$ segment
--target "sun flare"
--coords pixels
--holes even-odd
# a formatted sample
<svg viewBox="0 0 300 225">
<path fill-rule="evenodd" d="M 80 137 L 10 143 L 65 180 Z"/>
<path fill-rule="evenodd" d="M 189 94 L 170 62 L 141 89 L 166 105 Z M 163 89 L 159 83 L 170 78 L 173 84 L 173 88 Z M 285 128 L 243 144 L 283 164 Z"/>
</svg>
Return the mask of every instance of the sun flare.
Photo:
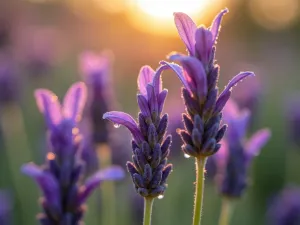
<svg viewBox="0 0 300 225">
<path fill-rule="evenodd" d="M 137 5 L 142 11 L 151 16 L 166 19 L 172 19 L 173 17 L 173 12 L 184 12 L 188 14 L 196 14 L 200 12 L 201 12 L 201 10 L 205 9 L 205 6 L 209 4 L 210 0 L 156 0 L 137 0 Z"/>
<path fill-rule="evenodd" d="M 129 17 L 133 24 L 139 29 L 148 32 L 153 33 L 157 33 L 169 35 L 175 35 L 176 33 L 173 20 L 173 12 L 182 12 L 186 13 L 194 19 L 197 20 L 201 19 L 202 20 L 211 13 L 212 6 L 216 7 L 222 0 L 133 0 L 130 5 L 131 5 L 129 12 Z"/>
</svg>

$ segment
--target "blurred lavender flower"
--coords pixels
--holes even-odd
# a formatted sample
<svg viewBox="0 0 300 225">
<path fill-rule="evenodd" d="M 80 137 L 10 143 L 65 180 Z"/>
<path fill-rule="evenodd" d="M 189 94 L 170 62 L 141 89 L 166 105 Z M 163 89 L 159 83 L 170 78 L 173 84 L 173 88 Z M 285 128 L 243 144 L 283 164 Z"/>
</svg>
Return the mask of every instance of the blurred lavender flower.
<svg viewBox="0 0 300 225">
<path fill-rule="evenodd" d="M 234 102 L 229 100 L 223 110 L 224 120 L 228 125 L 228 130 L 225 137 L 221 142 L 222 145 L 218 153 L 214 156 L 215 158 L 218 172 L 217 181 L 220 191 L 224 196 L 231 197 L 240 197 L 247 186 L 247 171 L 254 157 L 258 155 L 263 146 L 267 143 L 271 135 L 270 131 L 267 129 L 258 130 L 249 140 L 245 140 L 248 124 L 250 114 L 248 110 L 239 110 L 237 106 Z"/>
<path fill-rule="evenodd" d="M 237 87 L 236 87 L 235 91 L 233 95 L 233 98 L 238 105 L 241 109 L 248 109 L 251 113 L 252 117 L 256 112 L 262 95 L 262 85 L 260 79 L 259 81 L 257 77 L 254 78 L 256 79 L 251 79 L 247 81 L 247 84 L 242 84 Z"/>
<path fill-rule="evenodd" d="M 274 200 L 267 214 L 268 224 L 273 225 L 299 225 L 300 223 L 300 188 L 290 187 L 289 188 L 285 188 Z"/>
<path fill-rule="evenodd" d="M 86 99 L 86 88 L 84 84 L 80 82 L 73 85 L 68 91 L 65 97 L 62 105 L 59 103 L 58 98 L 55 94 L 48 90 L 40 89 L 35 92 L 36 101 L 40 111 L 44 114 L 45 119 L 49 132 L 49 137 L 52 149 L 48 154 L 45 165 L 40 167 L 32 163 L 27 164 L 22 167 L 22 172 L 34 178 L 40 187 L 44 195 L 41 200 L 44 213 L 39 216 L 40 223 L 49 225 L 64 224 L 75 225 L 83 223 L 82 219 L 85 209 L 84 204 L 87 198 L 98 185 L 101 181 L 119 179 L 123 177 L 123 171 L 118 167 L 112 167 L 98 172 L 86 180 L 82 186 L 80 181 L 84 165 L 81 160 L 81 156 L 80 149 L 82 140 L 78 126 Z"/>
<path fill-rule="evenodd" d="M 16 71 L 13 62 L 11 58 L 7 53 L 3 52 L 4 53 L 0 53 L 0 107 L 1 107 L 7 104 L 17 101 L 19 96 L 19 84 L 18 80 L 16 76 Z"/>
<path fill-rule="evenodd" d="M 222 116 L 221 111 L 230 97 L 232 88 L 245 77 L 255 75 L 251 72 L 242 72 L 230 80 L 228 84 L 221 94 L 218 94 L 218 88 L 217 86 L 219 74 L 219 67 L 215 62 L 216 41 L 219 33 L 222 16 L 228 12 L 226 8 L 215 17 L 211 27 L 207 28 L 203 26 L 197 27 L 190 17 L 183 13 L 175 13 L 175 23 L 181 38 L 187 47 L 188 55 L 184 55 L 179 53 L 172 53 L 169 57 L 170 60 L 178 61 L 183 65 L 183 70 L 176 70 L 177 74 L 183 85 L 182 94 L 185 104 L 187 113 L 183 115 L 185 129 L 179 132 L 184 142 L 183 149 L 184 155 L 197 157 L 202 156 L 206 157 L 212 155 L 218 151 L 221 145 L 219 143 L 226 131 L 226 125 L 220 126 Z"/>
<path fill-rule="evenodd" d="M 286 116 L 289 130 L 288 131 L 288 136 L 290 139 L 290 141 L 299 147 L 300 147 L 300 108 L 299 110 L 300 102 L 300 97 L 299 99 L 300 94 L 296 94 L 296 95 L 289 98 L 288 103 L 286 108 L 287 108 Z"/>
<path fill-rule="evenodd" d="M 167 158 L 169 154 L 169 149 L 171 142 L 171 136 L 164 137 L 165 135 L 168 123 L 168 114 L 161 115 L 166 97 L 168 92 L 166 89 L 162 89 L 161 73 L 166 69 L 181 69 L 176 64 L 172 65 L 171 67 L 167 64 L 160 66 L 155 72 L 150 66 L 144 66 L 140 71 L 138 79 L 138 85 L 139 93 L 137 96 L 137 101 L 141 111 L 139 114 L 138 119 L 139 123 L 137 124 L 131 116 L 123 112 L 114 111 L 105 113 L 102 117 L 115 123 L 115 127 L 122 125 L 129 129 L 133 137 L 132 145 L 133 153 L 133 162 L 127 162 L 127 168 L 132 177 L 136 190 L 141 196 L 145 197 L 154 198 L 160 196 L 162 197 L 167 187 L 166 182 L 168 176 L 172 170 L 172 165 L 167 163 Z"/>
<path fill-rule="evenodd" d="M 3 225 L 7 225 L 11 224 L 10 214 L 12 209 L 11 201 L 10 197 L 7 192 L 3 191 L 0 191 L 0 224 Z"/>
<path fill-rule="evenodd" d="M 103 115 L 105 112 L 109 111 L 113 104 L 113 96 L 111 84 L 110 68 L 111 60 L 111 55 L 109 55 L 109 52 L 102 52 L 102 54 L 98 54 L 91 52 L 83 52 L 80 57 L 80 70 L 85 82 L 87 85 L 89 93 L 88 108 L 88 112 L 92 131 L 93 141 L 96 143 L 108 143 L 109 133 L 107 126 L 107 121 L 103 120 L 99 115 Z"/>
</svg>

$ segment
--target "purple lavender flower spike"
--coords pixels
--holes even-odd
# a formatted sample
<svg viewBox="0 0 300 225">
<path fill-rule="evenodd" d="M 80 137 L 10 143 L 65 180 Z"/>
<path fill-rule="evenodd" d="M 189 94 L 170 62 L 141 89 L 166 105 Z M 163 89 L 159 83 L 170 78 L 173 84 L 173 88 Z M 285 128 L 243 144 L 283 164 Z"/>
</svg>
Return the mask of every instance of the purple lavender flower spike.
<svg viewBox="0 0 300 225">
<path fill-rule="evenodd" d="M 292 144 L 293 143 L 299 150 L 300 144 L 300 108 L 299 110 L 300 102 L 300 93 L 294 93 L 291 97 L 290 95 L 285 108 L 287 108 L 286 112 L 286 119 L 288 126 L 288 137 Z"/>
<path fill-rule="evenodd" d="M 12 202 L 10 196 L 8 192 L 1 190 L 0 193 L 0 224 L 3 225 L 8 225 L 12 224 L 11 221 L 12 206 Z"/>
<path fill-rule="evenodd" d="M 88 51 L 80 54 L 80 70 L 83 78 L 88 88 L 88 96 L 89 96 L 86 115 L 88 115 L 89 121 L 91 125 L 92 134 L 91 135 L 94 143 L 98 144 L 105 143 L 109 143 L 109 131 L 107 125 L 107 121 L 103 120 L 99 115 L 103 115 L 103 113 L 108 112 L 115 102 L 114 99 L 113 89 L 111 85 L 112 80 L 111 71 L 111 66 L 113 59 L 113 57 L 111 53 L 107 51 L 104 51 L 99 54 L 92 52 Z"/>
<path fill-rule="evenodd" d="M 41 224 L 47 224 L 52 225 L 63 224 L 76 225 L 81 224 L 85 209 L 84 204 L 87 198 L 99 183 L 104 180 L 114 180 L 122 178 L 124 174 L 122 169 L 118 167 L 110 167 L 93 175 L 82 185 L 81 180 L 85 166 L 82 159 L 81 146 L 82 148 L 82 138 L 78 124 L 81 119 L 83 110 L 86 100 L 86 86 L 81 81 L 71 86 L 64 99 L 63 105 L 61 105 L 57 97 L 53 92 L 44 89 L 40 89 L 35 92 L 36 101 L 39 109 L 44 115 L 48 126 L 51 149 L 47 155 L 45 164 L 40 167 L 32 163 L 25 164 L 21 170 L 25 174 L 35 179 L 43 193 L 41 203 L 44 213 L 38 216 Z"/>
<path fill-rule="evenodd" d="M 141 111 L 138 117 L 138 125 L 132 118 L 132 117 L 122 112 L 108 112 L 103 115 L 103 118 L 111 121 L 117 124 L 123 125 L 129 129 L 133 137 L 132 145 L 133 153 L 133 162 L 127 162 L 127 168 L 133 180 L 134 186 L 137 192 L 142 196 L 148 198 L 154 198 L 164 194 L 167 186 L 166 184 L 167 178 L 172 169 L 172 164 L 167 164 L 167 160 L 170 150 L 171 136 L 165 137 L 168 123 L 168 114 L 161 115 L 161 113 L 167 93 L 166 89 L 162 90 L 161 74 L 164 70 L 169 69 L 175 70 L 179 68 L 179 65 L 163 63 L 155 72 L 148 66 L 144 66 L 141 70 L 138 79 L 139 94 L 137 95 L 138 103 Z"/>
<path fill-rule="evenodd" d="M 300 191 L 299 187 L 287 187 L 280 192 L 273 200 L 268 211 L 267 216 L 267 224 L 272 225 L 299 225 L 300 223 Z"/>
<path fill-rule="evenodd" d="M 263 146 L 267 143 L 271 135 L 270 131 L 267 129 L 258 130 L 247 142 L 245 139 L 249 117 L 249 110 L 243 110 L 240 111 L 233 101 L 229 101 L 223 110 L 224 120 L 228 125 L 228 130 L 224 138 L 221 142 L 221 147 L 219 151 L 215 156 L 216 163 L 218 171 L 217 180 L 220 192 L 225 196 L 230 197 L 240 197 L 247 186 L 247 171 L 254 157 L 258 155 Z"/>
<path fill-rule="evenodd" d="M 221 21 L 223 17 L 228 11 L 228 9 L 224 9 L 216 16 L 212 24 L 209 28 L 202 26 L 197 27 L 190 17 L 182 13 L 174 13 L 175 23 L 179 34 L 187 47 L 189 54 L 188 56 L 178 53 L 172 53 L 168 56 L 171 61 L 179 61 L 184 69 L 173 69 L 183 84 L 182 95 L 186 107 L 186 111 L 184 123 L 186 128 L 178 131 L 184 143 L 182 149 L 185 154 L 196 157 L 206 157 L 215 154 L 220 148 L 220 142 L 225 133 L 226 129 L 225 125 L 221 126 L 222 114 L 223 109 L 231 95 L 232 88 L 246 77 L 254 75 L 252 72 L 243 72 L 235 76 L 228 84 L 222 93 L 219 94 L 218 82 L 219 74 L 219 67 L 215 62 L 216 41 L 218 37 L 221 25 Z"/>
</svg>

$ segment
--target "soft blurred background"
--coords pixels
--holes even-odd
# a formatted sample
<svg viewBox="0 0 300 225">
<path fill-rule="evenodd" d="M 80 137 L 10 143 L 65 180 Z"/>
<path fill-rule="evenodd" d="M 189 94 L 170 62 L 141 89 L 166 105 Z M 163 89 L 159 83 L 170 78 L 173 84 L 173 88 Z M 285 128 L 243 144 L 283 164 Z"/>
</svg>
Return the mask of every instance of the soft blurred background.
<svg viewBox="0 0 300 225">
<path fill-rule="evenodd" d="M 185 48 L 176 31 L 172 15 L 173 11 L 181 11 L 189 14 L 199 23 L 209 26 L 210 22 L 222 8 L 229 7 L 230 13 L 224 17 L 223 25 L 217 48 L 217 58 L 221 68 L 220 87 L 223 87 L 230 78 L 242 70 L 253 70 L 257 76 L 241 83 L 235 88 L 233 97 L 241 107 L 249 107 L 253 114 L 250 134 L 259 128 L 268 127 L 272 130 L 272 137 L 270 141 L 255 160 L 249 176 L 250 185 L 242 199 L 236 203 L 237 207 L 233 215 L 232 224 L 254 225 L 267 224 L 266 214 L 274 196 L 287 185 L 300 186 L 300 100 L 300 62 L 300 0 L 119 0 L 1 0 L 0 5 L 0 134 L 0 217 L 1 224 L 19 224 L 26 225 L 37 224 L 34 217 L 40 210 L 38 204 L 39 191 L 32 180 L 19 173 L 19 167 L 30 160 L 42 165 L 47 147 L 44 122 L 35 104 L 33 93 L 36 88 L 49 88 L 61 97 L 73 82 L 81 80 L 78 57 L 80 53 L 86 50 L 99 52 L 103 50 L 110 51 L 112 62 L 113 87 L 109 87 L 115 94 L 114 110 L 123 110 L 137 116 L 136 92 L 137 88 L 136 80 L 140 67 L 147 64 L 154 68 L 172 51 L 184 52 Z M 153 224 L 176 225 L 191 224 L 192 216 L 194 181 L 194 160 L 184 158 L 180 148 L 181 142 L 174 140 L 170 160 L 174 165 L 174 170 L 169 179 L 169 187 L 163 199 L 155 201 L 153 219 Z M 142 203 L 140 197 L 135 194 L 128 174 L 126 179 L 116 183 L 116 202 L 117 210 L 115 224 L 104 225 L 127 225 L 142 224 Z M 180 83 L 173 73 L 166 72 L 163 78 L 165 87 L 169 89 L 169 94 L 165 109 L 171 116 L 170 130 L 177 140 L 175 129 L 180 126 L 180 113 L 184 110 L 180 96 Z M 209 176 L 206 182 L 203 225 L 217 225 L 220 208 L 220 200 L 213 178 Z M 125 162 L 131 159 L 130 136 L 123 127 L 112 131 L 116 140 L 113 152 L 113 162 L 122 165 L 125 169 Z M 98 203 L 98 207 L 90 207 L 85 219 L 88 225 L 99 224 L 103 215 L 103 204 Z M 207 167 L 208 174 L 213 173 L 214 167 Z M 98 199 L 98 194 L 92 197 Z"/>
</svg>

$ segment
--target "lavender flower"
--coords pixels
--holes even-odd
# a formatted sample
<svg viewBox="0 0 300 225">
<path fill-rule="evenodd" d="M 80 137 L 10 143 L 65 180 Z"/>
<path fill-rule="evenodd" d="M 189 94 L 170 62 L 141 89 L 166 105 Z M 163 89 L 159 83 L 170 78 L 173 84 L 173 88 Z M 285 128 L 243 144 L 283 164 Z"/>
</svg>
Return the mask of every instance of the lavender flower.
<svg viewBox="0 0 300 225">
<path fill-rule="evenodd" d="M 98 55 L 92 52 L 83 52 L 80 57 L 80 70 L 83 77 L 88 87 L 89 93 L 88 111 L 92 132 L 94 142 L 99 143 L 107 143 L 109 131 L 108 130 L 106 121 L 102 119 L 99 115 L 102 115 L 109 110 L 113 103 L 113 98 L 112 89 L 110 84 L 111 82 L 110 69 L 111 57 L 105 52 Z"/>
<path fill-rule="evenodd" d="M 245 140 L 247 128 L 250 116 L 249 110 L 239 110 L 236 104 L 232 101 L 229 100 L 223 111 L 224 120 L 228 125 L 228 130 L 224 138 L 221 142 L 222 145 L 219 152 L 215 156 L 216 163 L 218 172 L 217 179 L 220 191 L 224 196 L 231 197 L 240 197 L 247 186 L 247 171 L 254 157 L 258 155 L 263 146 L 266 144 L 269 139 L 271 134 L 268 129 L 264 129 L 257 131 L 249 140 Z"/>
<path fill-rule="evenodd" d="M 0 191 L 0 224 L 3 225 L 7 225 L 11 224 L 10 219 L 12 207 L 11 201 L 10 197 L 8 193 L 4 191 Z"/>
<path fill-rule="evenodd" d="M 65 97 L 62 105 L 59 103 L 58 98 L 55 94 L 48 90 L 40 89 L 35 92 L 36 101 L 39 109 L 44 115 L 49 132 L 49 137 L 52 149 L 47 155 L 46 164 L 40 167 L 32 163 L 27 164 L 22 167 L 22 172 L 34 178 L 43 192 L 43 196 L 41 199 L 41 203 L 44 213 L 38 216 L 40 223 L 49 225 L 68 224 L 73 225 L 82 224 L 82 218 L 85 210 L 84 203 L 89 195 L 97 186 L 101 181 L 118 179 L 123 176 L 123 171 L 118 167 L 112 167 L 98 172 L 89 178 L 81 185 L 81 177 L 84 166 L 81 160 L 81 156 L 80 149 L 82 140 L 78 126 L 86 99 L 86 88 L 84 84 L 80 82 L 73 85 L 68 91 Z"/>
<path fill-rule="evenodd" d="M 212 155 L 218 151 L 221 145 L 219 143 L 226 131 L 226 125 L 220 126 L 222 115 L 221 111 L 230 97 L 232 88 L 240 81 L 246 77 L 254 75 L 252 72 L 241 72 L 231 80 L 223 91 L 219 95 L 217 86 L 219 74 L 219 67 L 215 62 L 216 41 L 219 35 L 220 25 L 223 15 L 227 13 L 227 8 L 218 14 L 209 28 L 203 26 L 197 27 L 190 17 L 183 13 L 175 13 L 175 23 L 181 38 L 187 47 L 188 55 L 184 55 L 179 53 L 173 53 L 169 56 L 170 60 L 178 61 L 183 65 L 183 70 L 176 70 L 177 75 L 183 84 L 182 94 L 186 108 L 187 113 L 183 115 L 183 119 L 186 129 L 178 131 L 184 143 L 182 150 L 187 155 L 197 157 L 202 156 L 206 157 Z"/>
<path fill-rule="evenodd" d="M 137 101 L 141 111 L 138 116 L 138 125 L 131 116 L 123 112 L 112 111 L 104 114 L 103 118 L 114 122 L 116 127 L 123 125 L 130 130 L 133 137 L 132 145 L 133 153 L 133 162 L 127 162 L 127 168 L 132 177 L 136 191 L 142 196 L 152 198 L 160 196 L 163 196 L 167 186 L 166 183 L 167 178 L 172 169 L 172 165 L 167 163 L 167 158 L 169 154 L 169 149 L 171 142 L 171 136 L 164 137 L 165 135 L 168 123 L 168 114 L 161 115 L 166 97 L 168 92 L 166 89 L 162 89 L 161 73 L 166 69 L 180 69 L 178 65 L 172 64 L 173 65 L 164 64 L 155 71 L 150 66 L 144 66 L 140 71 L 138 79 L 138 85 L 139 93 L 137 96 Z"/>
<path fill-rule="evenodd" d="M 289 188 L 285 188 L 274 200 L 267 214 L 268 224 L 273 225 L 299 225 L 300 223 L 300 188 L 290 187 Z"/>
<path fill-rule="evenodd" d="M 299 98 L 300 94 L 299 93 L 289 99 L 287 107 L 288 109 L 286 113 L 287 121 L 289 129 L 288 136 L 289 137 L 291 142 L 295 144 L 296 146 L 300 147 L 300 110 L 298 106 L 300 105 L 300 101 Z"/>
<path fill-rule="evenodd" d="M 11 58 L 8 54 L 3 52 L 4 53 L 0 53 L 0 107 L 7 104 L 17 101 L 19 96 L 18 80 L 16 76 L 16 71 L 14 67 L 13 62 Z"/>
</svg>

